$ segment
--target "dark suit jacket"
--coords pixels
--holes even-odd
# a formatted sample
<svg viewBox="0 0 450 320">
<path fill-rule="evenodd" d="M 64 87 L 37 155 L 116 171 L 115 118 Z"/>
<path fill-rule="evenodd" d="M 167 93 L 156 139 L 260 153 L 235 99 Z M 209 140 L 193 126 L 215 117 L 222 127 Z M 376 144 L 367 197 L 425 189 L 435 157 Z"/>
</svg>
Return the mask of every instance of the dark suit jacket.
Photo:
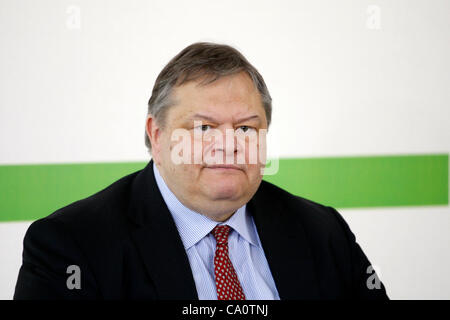
<svg viewBox="0 0 450 320">
<path fill-rule="evenodd" d="M 156 185 L 151 160 L 144 169 L 122 178 L 100 192 L 58 210 L 49 216 L 32 223 L 24 237 L 23 263 L 20 270 L 14 296 L 17 299 L 198 299 L 195 285 L 187 256 L 174 222 Z M 372 275 L 366 271 L 370 263 L 357 243 L 347 224 L 336 210 L 293 195 L 269 183 L 263 181 L 255 195 L 247 205 L 254 219 L 268 263 L 281 299 L 338 299 L 345 298 L 368 299 L 387 299 L 384 285 L 379 289 L 368 289 L 366 281 Z M 66 282 L 71 273 L 66 272 L 69 265 L 80 266 L 81 289 L 68 289 Z"/>
</svg>

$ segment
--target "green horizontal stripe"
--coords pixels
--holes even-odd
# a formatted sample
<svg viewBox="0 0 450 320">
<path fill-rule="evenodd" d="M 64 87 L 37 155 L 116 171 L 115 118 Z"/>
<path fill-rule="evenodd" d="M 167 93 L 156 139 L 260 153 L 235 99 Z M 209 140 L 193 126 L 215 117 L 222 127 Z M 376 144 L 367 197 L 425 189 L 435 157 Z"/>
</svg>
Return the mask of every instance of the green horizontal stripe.
<svg viewBox="0 0 450 320">
<path fill-rule="evenodd" d="M 265 179 L 297 195 L 338 208 L 350 208 L 404 206 L 443 205 L 448 205 L 448 154 L 440 155 L 377 156 L 353 157 L 314 158 L 300 159 L 281 159 L 279 163 L 279 170 L 276 175 L 264 177 Z"/>
<path fill-rule="evenodd" d="M 437 205 L 448 205 L 448 154 L 441 155 L 376 156 L 366 157 L 345 157 L 294 159 L 280 159 L 278 174 L 271 176 L 265 176 L 265 180 L 273 183 L 297 195 L 338 208 Z M 64 164 L 29 165 L 8 165 L 0 166 L 0 221 L 34 220 L 46 216 L 61 207 L 99 191 L 123 176 L 141 169 L 145 166 L 145 162 L 126 163 Z"/>
<path fill-rule="evenodd" d="M 56 164 L 34 165 L 16 165 L 0 166 L 0 221 L 34 220 L 48 215 L 57 209 L 77 200 L 84 198 L 99 191 L 121 177 L 143 168 L 146 163 L 106 163 L 84 164 Z"/>
</svg>

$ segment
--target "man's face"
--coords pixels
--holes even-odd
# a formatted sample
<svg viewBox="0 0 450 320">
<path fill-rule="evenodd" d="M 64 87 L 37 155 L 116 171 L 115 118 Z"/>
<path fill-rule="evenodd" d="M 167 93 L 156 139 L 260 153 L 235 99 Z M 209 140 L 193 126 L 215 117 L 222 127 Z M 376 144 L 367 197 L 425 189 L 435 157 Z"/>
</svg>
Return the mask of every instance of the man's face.
<svg viewBox="0 0 450 320">
<path fill-rule="evenodd" d="M 217 221 L 224 221 L 236 210 L 251 199 L 261 183 L 262 178 L 261 171 L 265 157 L 265 142 L 257 136 L 261 129 L 267 129 L 267 122 L 260 95 L 250 78 L 245 72 L 221 78 L 207 85 L 201 85 L 195 80 L 175 88 L 172 95 L 175 105 L 168 111 L 163 129 L 154 121 L 147 121 L 147 130 L 154 133 L 151 136 L 153 158 L 162 176 L 170 189 L 184 205 Z M 180 131 L 188 133 L 190 148 L 180 150 L 180 139 L 172 139 L 172 134 Z M 190 160 L 180 164 L 173 163 L 175 158 L 179 159 L 181 154 Z M 224 168 L 223 164 L 228 165 L 235 164 L 234 168 Z M 200 147 L 201 152 L 195 151 L 195 146 Z"/>
</svg>

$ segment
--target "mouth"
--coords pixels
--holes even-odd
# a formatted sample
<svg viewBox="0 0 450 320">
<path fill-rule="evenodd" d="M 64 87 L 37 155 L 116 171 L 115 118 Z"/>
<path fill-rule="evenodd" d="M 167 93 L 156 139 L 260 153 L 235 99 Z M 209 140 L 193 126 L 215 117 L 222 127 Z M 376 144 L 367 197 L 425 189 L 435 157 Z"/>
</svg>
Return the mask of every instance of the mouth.
<svg viewBox="0 0 450 320">
<path fill-rule="evenodd" d="M 219 165 L 211 165 L 204 168 L 209 169 L 220 171 L 234 171 L 239 170 L 237 171 L 242 171 L 244 170 L 240 167 L 236 165 L 232 165 L 223 164 Z"/>
</svg>

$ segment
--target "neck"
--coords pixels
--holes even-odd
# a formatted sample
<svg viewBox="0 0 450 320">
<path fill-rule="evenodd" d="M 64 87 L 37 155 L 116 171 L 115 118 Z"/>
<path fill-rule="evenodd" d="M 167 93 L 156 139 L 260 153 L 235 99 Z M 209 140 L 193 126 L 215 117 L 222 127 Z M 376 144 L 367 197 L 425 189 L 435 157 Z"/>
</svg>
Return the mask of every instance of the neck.
<svg viewBox="0 0 450 320">
<path fill-rule="evenodd" d="M 203 214 L 208 218 L 217 222 L 223 222 L 229 219 L 236 211 L 235 211 L 231 213 L 221 214 L 216 215 L 214 214 Z"/>
</svg>

